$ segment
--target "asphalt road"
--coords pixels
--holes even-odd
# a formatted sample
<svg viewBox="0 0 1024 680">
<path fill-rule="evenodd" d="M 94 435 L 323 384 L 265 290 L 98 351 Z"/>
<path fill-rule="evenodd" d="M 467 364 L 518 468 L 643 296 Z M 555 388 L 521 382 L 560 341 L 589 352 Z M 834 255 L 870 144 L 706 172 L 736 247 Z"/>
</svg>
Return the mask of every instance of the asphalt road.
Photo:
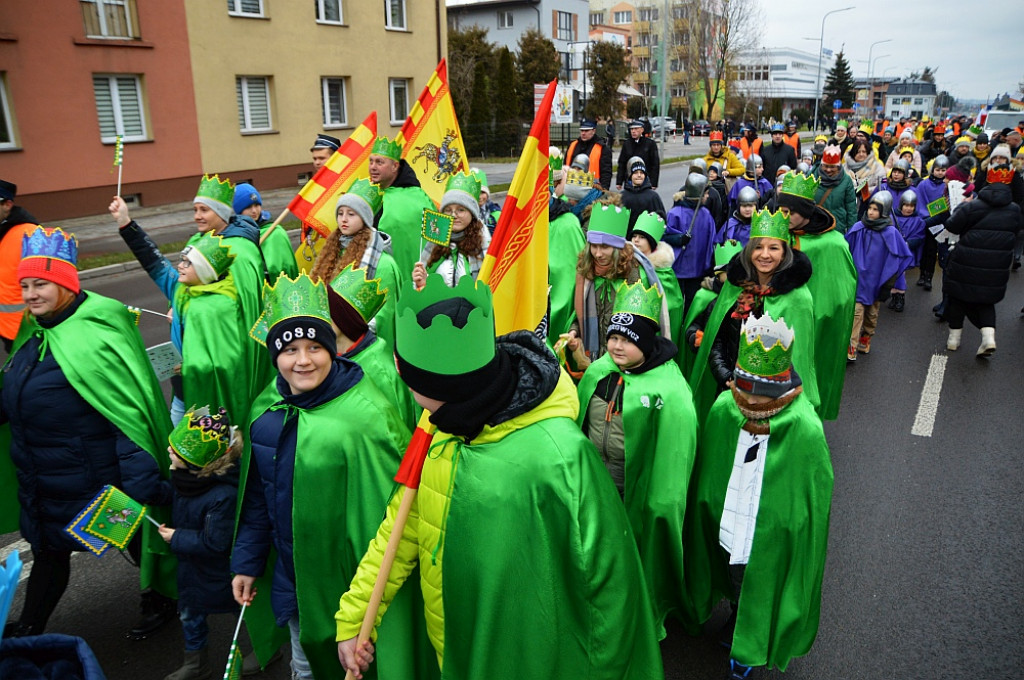
<svg viewBox="0 0 1024 680">
<path fill-rule="evenodd" d="M 1018 315 L 1024 300 L 1024 275 L 1012 274 L 1007 298 L 998 308 L 997 353 L 988 361 L 974 358 L 979 332 L 969 326 L 959 352 L 945 352 L 946 326 L 935 322 L 930 311 L 940 294 L 911 286 L 903 315 L 883 308 L 871 353 L 848 367 L 840 420 L 826 425 L 836 479 L 819 636 L 809 655 L 793 661 L 784 677 L 798 679 L 879 680 L 1014 678 L 1024 654 L 1024 629 L 1019 612 L 1024 599 L 1024 513 L 1019 497 L 1024 475 L 1018 459 L 1023 432 L 1019 379 L 1024 362 L 1024 322 Z M 116 553 L 99 559 L 81 553 L 74 557 L 71 586 L 52 618 L 49 630 L 83 636 L 90 643 L 110 680 L 160 680 L 179 664 L 181 652 L 180 625 L 170 624 L 145 641 L 131 643 L 122 637 L 137 613 L 137 572 Z M 689 638 L 672 624 L 662 645 L 667 679 L 717 680 L 725 676 L 727 654 L 709 637 Z M 90 281 L 88 289 L 157 311 L 165 306 L 158 291 L 140 271 Z M 217 660 L 226 654 L 234 622 L 230 616 L 212 617 L 211 650 Z M 167 340 L 166 322 L 144 314 L 140 328 L 148 345 Z M 683 182 L 684 168 L 666 168 L 660 193 L 666 198 Z M 938 403 L 929 437 L 927 408 L 918 409 L 925 389 Z M 287 679 L 285 662 L 276 664 L 259 678 Z M 17 547 L 17 535 L 0 536 L 0 546 Z M 11 612 L 21 609 L 22 586 Z"/>
</svg>

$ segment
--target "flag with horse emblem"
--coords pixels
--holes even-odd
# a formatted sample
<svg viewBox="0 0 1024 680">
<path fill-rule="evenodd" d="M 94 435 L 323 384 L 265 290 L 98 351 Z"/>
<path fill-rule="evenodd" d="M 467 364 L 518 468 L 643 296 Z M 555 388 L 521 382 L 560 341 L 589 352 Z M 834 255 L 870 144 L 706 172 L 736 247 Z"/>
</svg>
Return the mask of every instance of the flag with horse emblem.
<svg viewBox="0 0 1024 680">
<path fill-rule="evenodd" d="M 441 200 L 447 179 L 454 173 L 468 170 L 465 151 L 448 85 L 446 61 L 442 58 L 411 111 L 396 139 L 403 147 L 402 156 L 416 173 L 424 190 L 436 204 Z"/>
</svg>

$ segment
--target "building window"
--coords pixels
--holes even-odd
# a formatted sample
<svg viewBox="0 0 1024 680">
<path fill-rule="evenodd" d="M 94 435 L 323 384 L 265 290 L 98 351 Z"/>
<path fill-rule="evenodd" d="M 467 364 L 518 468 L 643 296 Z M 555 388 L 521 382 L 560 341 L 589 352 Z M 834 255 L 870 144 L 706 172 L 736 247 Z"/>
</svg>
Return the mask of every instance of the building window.
<svg viewBox="0 0 1024 680">
<path fill-rule="evenodd" d="M 510 11 L 498 11 L 498 28 L 500 29 L 513 27 L 513 13 Z"/>
<path fill-rule="evenodd" d="M 393 125 L 399 125 L 403 123 L 408 115 L 409 109 L 409 101 L 408 97 L 409 83 L 407 79 L 394 79 L 389 79 L 390 105 L 390 123 Z"/>
<path fill-rule="evenodd" d="M 923 105 L 923 98 L 918 97 L 920 98 L 914 98 L 914 102 L 913 100 L 914 105 Z"/>
<path fill-rule="evenodd" d="M 272 130 L 272 123 L 269 86 L 269 77 L 238 76 L 236 80 L 236 93 L 238 108 L 240 131 L 245 132 L 260 132 Z"/>
<path fill-rule="evenodd" d="M 342 6 L 341 0 L 316 0 L 316 21 L 319 23 L 342 24 L 343 20 Z"/>
<path fill-rule="evenodd" d="M 385 24 L 387 29 L 402 30 L 407 30 L 406 9 L 405 0 L 385 0 Z"/>
<path fill-rule="evenodd" d="M 80 4 L 82 9 L 86 37 L 104 39 L 138 39 L 136 7 L 134 0 L 81 0 Z"/>
<path fill-rule="evenodd" d="M 228 9 L 229 15 L 235 16 L 256 17 L 264 17 L 262 0 L 227 0 Z"/>
<path fill-rule="evenodd" d="M 148 139 L 146 128 L 141 84 L 139 75 L 93 75 L 93 82 L 102 143 L 114 143 L 117 135 L 121 135 L 124 142 L 143 141 Z"/>
<path fill-rule="evenodd" d="M 688 19 L 688 7 L 682 6 L 674 6 L 672 9 L 672 18 L 676 20 L 683 20 Z"/>
<path fill-rule="evenodd" d="M 659 19 L 658 12 L 658 8 L 641 8 L 639 11 L 639 21 L 656 21 Z"/>
<path fill-rule="evenodd" d="M 556 39 L 566 41 L 573 41 L 576 37 L 573 28 L 573 20 L 574 16 L 572 13 L 557 11 L 557 28 Z"/>
<path fill-rule="evenodd" d="M 681 86 L 673 86 L 670 91 L 670 96 L 673 98 L 680 98 L 685 97 L 685 88 Z"/>
<path fill-rule="evenodd" d="M 613 23 L 617 25 L 628 24 L 632 23 L 632 11 L 621 11 L 619 12 L 613 12 Z"/>
<path fill-rule="evenodd" d="M 16 148 L 14 136 L 13 118 L 8 98 L 7 91 L 6 72 L 0 72 L 0 149 L 5 149 Z"/>
<path fill-rule="evenodd" d="M 325 128 L 347 126 L 346 98 L 345 79 L 338 77 L 326 77 L 321 79 L 321 84 L 323 115 L 323 123 Z"/>
<path fill-rule="evenodd" d="M 604 12 L 591 12 L 589 16 L 589 25 L 593 26 L 604 25 Z"/>
</svg>

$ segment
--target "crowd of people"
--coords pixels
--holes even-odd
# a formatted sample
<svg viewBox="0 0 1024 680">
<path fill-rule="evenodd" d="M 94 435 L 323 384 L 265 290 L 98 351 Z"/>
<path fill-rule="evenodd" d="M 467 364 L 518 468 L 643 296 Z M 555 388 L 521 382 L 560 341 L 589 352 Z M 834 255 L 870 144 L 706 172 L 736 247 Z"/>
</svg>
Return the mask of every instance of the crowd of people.
<svg viewBox="0 0 1024 680">
<path fill-rule="evenodd" d="M 8 350 L 0 397 L 14 475 L 3 489 L 19 503 L 18 528 L 34 554 L 24 605 L 4 636 L 40 635 L 68 585 L 71 553 L 83 548 L 64 530 L 107 483 L 150 507 L 160 526 L 144 526 L 127 548 L 140 567 L 144 611 L 132 633 L 144 638 L 177 612 L 184 638 L 183 665 L 164 680 L 201 680 L 213 674 L 206 617 L 249 607 L 250 672 L 273 662 L 289 639 L 293 678 L 368 677 L 664 677 L 658 647 L 669 616 L 697 635 L 723 598 L 732 608 L 720 638 L 729 651 L 728 678 L 748 678 L 756 667 L 780 668 L 809 650 L 817 634 L 833 475 L 822 423 L 838 417 L 847 364 L 870 352 L 882 302 L 903 311 L 909 268 L 921 267 L 917 284 L 930 289 L 936 258 L 942 266 L 949 351 L 959 347 L 965 317 L 981 329 L 980 357 L 995 352 L 995 307 L 1019 263 L 1024 185 L 1019 129 L 991 140 L 975 128 L 948 135 L 942 122 L 881 131 L 869 120 L 803 146 L 788 125 L 775 125 L 766 141 L 751 130 L 734 143 L 716 130 L 667 209 L 658 196 L 660 158 L 641 121 L 630 121 L 613 178 L 610 148 L 584 119 L 578 141 L 550 153 L 548 315 L 541 327 L 496 336 L 491 291 L 479 278 L 499 212 L 481 172 L 453 173 L 438 205 L 423 191 L 398 142 L 381 137 L 373 144 L 368 172 L 336 200 L 337 226 L 303 269 L 282 229 L 269 223 L 256 187 L 204 175 L 192 204 L 197 229 L 175 263 L 162 254 L 117 195 L 107 207 L 120 236 L 168 301 L 169 340 L 180 355 L 167 406 L 129 307 L 80 287 L 74 235 L 42 225 L 15 204 L 17 186 L 0 180 L 0 330 Z M 422 412 L 434 428 L 418 489 L 393 483 Z M 438 208 L 452 220 L 450 244 L 423 243 L 422 212 Z M 321 166 L 340 140 L 319 134 L 310 152 Z M 359 636 L 372 601 L 380 600 L 370 641 Z M 394 566 L 374 590 L 394 533 Z"/>
</svg>

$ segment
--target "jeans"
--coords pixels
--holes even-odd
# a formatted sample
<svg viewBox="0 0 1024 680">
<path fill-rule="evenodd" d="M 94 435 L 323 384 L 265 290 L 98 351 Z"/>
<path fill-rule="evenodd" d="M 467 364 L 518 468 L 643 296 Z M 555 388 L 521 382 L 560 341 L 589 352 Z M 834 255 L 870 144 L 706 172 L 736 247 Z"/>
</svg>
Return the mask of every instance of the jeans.
<svg viewBox="0 0 1024 680">
<path fill-rule="evenodd" d="M 182 606 L 179 616 L 182 626 L 185 650 L 190 651 L 197 651 L 206 647 L 208 639 L 209 628 L 207 622 L 207 618 L 205 613 L 199 612 Z"/>
<path fill-rule="evenodd" d="M 298 680 L 314 680 L 310 665 L 302 648 L 300 642 L 300 635 L 299 620 L 297 616 L 289 620 L 288 625 L 290 634 L 292 658 L 291 663 L 292 677 Z"/>
<path fill-rule="evenodd" d="M 170 409 L 170 419 L 173 426 L 177 426 L 184 416 L 186 407 L 182 399 L 176 396 L 173 396 Z"/>
</svg>

